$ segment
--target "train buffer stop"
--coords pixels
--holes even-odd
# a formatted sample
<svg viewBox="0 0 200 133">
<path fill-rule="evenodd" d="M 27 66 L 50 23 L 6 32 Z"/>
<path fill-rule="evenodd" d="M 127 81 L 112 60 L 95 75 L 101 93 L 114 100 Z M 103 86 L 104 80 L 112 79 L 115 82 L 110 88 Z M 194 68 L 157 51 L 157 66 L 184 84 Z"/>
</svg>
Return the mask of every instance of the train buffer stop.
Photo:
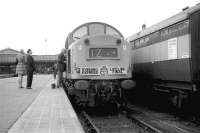
<svg viewBox="0 0 200 133">
<path fill-rule="evenodd" d="M 0 132 L 3 133 L 82 133 L 84 132 L 76 114 L 73 109 L 70 102 L 67 97 L 63 89 L 59 88 L 60 89 L 51 89 L 51 84 L 53 81 L 52 75 L 34 75 L 33 85 L 32 86 L 32 91 L 24 88 L 20 89 L 17 86 L 17 78 L 10 78 L 0 79 L 0 99 L 1 97 L 0 106 Z M 26 78 L 23 80 L 26 81 Z"/>
</svg>

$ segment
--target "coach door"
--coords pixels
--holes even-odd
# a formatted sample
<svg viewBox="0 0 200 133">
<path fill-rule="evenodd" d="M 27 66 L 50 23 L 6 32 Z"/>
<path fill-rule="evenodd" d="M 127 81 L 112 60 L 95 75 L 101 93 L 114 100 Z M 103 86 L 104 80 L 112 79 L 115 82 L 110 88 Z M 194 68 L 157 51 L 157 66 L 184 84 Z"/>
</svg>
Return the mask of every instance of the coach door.
<svg viewBox="0 0 200 133">
<path fill-rule="evenodd" d="M 190 25 L 191 41 L 191 58 L 192 72 L 193 82 L 196 83 L 198 89 L 199 87 L 200 89 L 200 11 L 193 13 L 190 17 Z"/>
</svg>

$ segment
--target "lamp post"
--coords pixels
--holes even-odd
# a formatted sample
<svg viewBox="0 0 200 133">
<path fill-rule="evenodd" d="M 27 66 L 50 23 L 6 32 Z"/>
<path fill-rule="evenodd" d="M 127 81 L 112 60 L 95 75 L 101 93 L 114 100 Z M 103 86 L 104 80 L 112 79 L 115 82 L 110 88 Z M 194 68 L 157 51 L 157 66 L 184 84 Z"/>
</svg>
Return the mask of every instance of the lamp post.
<svg viewBox="0 0 200 133">
<path fill-rule="evenodd" d="M 45 54 L 47 55 L 47 41 L 48 41 L 46 37 L 44 41 L 45 41 L 45 51 L 46 53 Z"/>
</svg>

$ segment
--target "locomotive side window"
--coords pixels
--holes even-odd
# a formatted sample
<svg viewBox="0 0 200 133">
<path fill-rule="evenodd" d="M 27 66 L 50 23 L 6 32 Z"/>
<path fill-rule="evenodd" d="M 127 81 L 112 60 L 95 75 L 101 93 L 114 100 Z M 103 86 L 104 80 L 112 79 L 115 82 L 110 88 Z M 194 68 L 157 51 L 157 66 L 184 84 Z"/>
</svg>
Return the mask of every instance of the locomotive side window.
<svg viewBox="0 0 200 133">
<path fill-rule="evenodd" d="M 101 34 L 105 34 L 104 29 L 104 25 L 102 24 L 90 24 L 89 27 L 89 35 L 94 35 Z"/>
<path fill-rule="evenodd" d="M 91 58 L 95 58 L 110 57 L 118 57 L 118 53 L 117 48 L 90 48 L 89 51 L 89 57 Z"/>
<path fill-rule="evenodd" d="M 85 26 L 80 28 L 75 32 L 73 34 L 73 40 L 77 40 L 81 38 L 82 37 L 87 35 L 87 27 Z"/>
</svg>

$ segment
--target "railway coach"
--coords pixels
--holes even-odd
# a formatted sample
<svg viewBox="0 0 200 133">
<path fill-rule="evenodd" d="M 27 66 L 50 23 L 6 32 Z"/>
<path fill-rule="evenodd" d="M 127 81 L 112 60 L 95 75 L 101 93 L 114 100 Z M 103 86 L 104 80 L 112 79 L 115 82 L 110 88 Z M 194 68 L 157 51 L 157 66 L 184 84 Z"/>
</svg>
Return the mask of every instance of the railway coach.
<svg viewBox="0 0 200 133">
<path fill-rule="evenodd" d="M 72 31 L 68 36 L 66 42 L 66 46 L 67 51 L 66 55 L 67 61 L 67 78 L 65 83 L 67 92 L 73 99 L 77 105 L 85 107 L 92 107 L 106 105 L 116 105 L 115 106 L 124 104 L 123 95 L 123 90 L 128 90 L 134 87 L 135 83 L 132 79 L 132 72 L 130 64 L 131 63 L 130 48 L 130 44 L 127 42 L 119 31 L 113 27 L 107 24 L 98 22 L 92 22 L 81 25 Z"/>
<path fill-rule="evenodd" d="M 200 85 L 200 3 L 190 8 L 189 7 L 185 8 L 179 13 L 148 28 L 144 26 L 143 30 L 127 38 L 127 40 L 131 43 L 132 51 L 132 66 L 134 69 L 134 73 L 138 82 L 138 83 L 142 83 L 151 86 L 152 90 L 147 88 L 142 92 L 158 92 L 170 94 L 171 99 L 176 107 L 182 107 L 184 102 L 182 101 L 186 101 L 192 97 L 199 97 Z"/>
</svg>

